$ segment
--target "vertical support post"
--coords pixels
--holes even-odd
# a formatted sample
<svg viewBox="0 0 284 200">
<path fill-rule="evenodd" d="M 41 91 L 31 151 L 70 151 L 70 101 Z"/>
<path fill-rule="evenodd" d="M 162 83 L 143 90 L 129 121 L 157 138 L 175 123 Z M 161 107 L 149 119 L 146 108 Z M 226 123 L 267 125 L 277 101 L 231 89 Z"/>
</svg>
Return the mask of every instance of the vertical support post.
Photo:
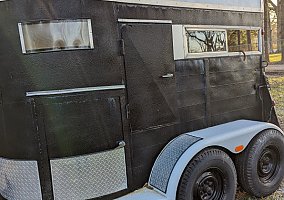
<svg viewBox="0 0 284 200">
<path fill-rule="evenodd" d="M 38 142 L 39 147 L 40 159 L 38 162 L 39 174 L 42 193 L 42 199 L 45 200 L 50 200 L 54 199 L 53 194 L 52 181 L 51 174 L 51 170 L 47 144 L 43 119 L 39 116 L 40 110 L 39 106 L 36 106 L 36 101 L 33 99 L 31 99 L 30 102 L 32 106 L 32 109 L 34 121 L 35 132 Z"/>
</svg>

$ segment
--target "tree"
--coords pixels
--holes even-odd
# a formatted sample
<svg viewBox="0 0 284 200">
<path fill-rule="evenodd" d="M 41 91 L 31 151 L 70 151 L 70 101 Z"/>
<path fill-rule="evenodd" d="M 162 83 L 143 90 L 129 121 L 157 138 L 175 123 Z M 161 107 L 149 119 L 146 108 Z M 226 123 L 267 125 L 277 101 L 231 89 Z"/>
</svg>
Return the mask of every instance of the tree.
<svg viewBox="0 0 284 200">
<path fill-rule="evenodd" d="M 264 40 L 265 56 L 268 60 L 269 54 L 270 53 L 271 53 L 273 49 L 277 49 L 278 52 L 282 52 L 282 58 L 284 58 L 284 14 L 282 10 L 284 11 L 284 0 L 277 0 L 276 4 L 275 1 L 271 0 L 264 0 L 264 33 L 265 31 Z"/>
<path fill-rule="evenodd" d="M 278 5 L 279 9 L 278 10 L 278 22 L 280 26 L 280 38 L 277 39 L 280 39 L 281 47 L 282 57 L 283 59 L 284 57 L 284 41 L 283 43 L 284 39 L 284 13 L 281 11 L 284 11 L 284 0 L 279 1 L 281 0 L 279 0 Z M 282 63 L 283 61 L 283 60 L 282 58 Z"/>
</svg>

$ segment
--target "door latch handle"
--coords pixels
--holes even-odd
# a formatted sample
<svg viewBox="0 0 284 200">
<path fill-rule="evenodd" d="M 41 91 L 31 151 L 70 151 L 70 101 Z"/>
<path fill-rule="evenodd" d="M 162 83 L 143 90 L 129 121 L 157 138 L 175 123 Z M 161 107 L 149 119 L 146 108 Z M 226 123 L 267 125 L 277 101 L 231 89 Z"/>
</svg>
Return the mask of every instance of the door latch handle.
<svg viewBox="0 0 284 200">
<path fill-rule="evenodd" d="M 123 141 L 119 141 L 118 144 L 118 145 L 114 150 L 120 149 L 125 147 L 126 145 L 127 144 Z"/>
<path fill-rule="evenodd" d="M 169 73 L 160 77 L 163 78 L 173 78 L 174 76 L 174 74 L 173 73 Z"/>
</svg>

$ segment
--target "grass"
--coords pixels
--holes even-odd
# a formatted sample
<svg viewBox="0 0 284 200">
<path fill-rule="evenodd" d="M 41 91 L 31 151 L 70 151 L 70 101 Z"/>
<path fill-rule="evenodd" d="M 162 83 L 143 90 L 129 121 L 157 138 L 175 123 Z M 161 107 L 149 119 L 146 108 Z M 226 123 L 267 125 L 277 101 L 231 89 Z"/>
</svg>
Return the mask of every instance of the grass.
<svg viewBox="0 0 284 200">
<path fill-rule="evenodd" d="M 276 110 L 279 120 L 282 125 L 282 129 L 284 129 L 284 74 L 283 76 L 277 75 L 273 76 L 269 76 L 269 80 L 271 88 L 271 93 L 272 97 L 276 103 Z M 244 192 L 240 189 L 238 191 L 236 199 L 239 200 L 283 200 L 284 198 L 284 181 L 282 185 L 279 189 L 279 190 L 272 195 L 268 197 L 260 199 L 255 198 L 250 196 Z"/>
<path fill-rule="evenodd" d="M 284 198 L 283 194 L 280 193 L 282 192 L 277 192 L 270 196 L 265 198 L 261 198 L 259 199 L 252 197 L 249 196 L 245 193 L 239 192 L 237 199 L 238 200 L 283 200 Z"/>
<path fill-rule="evenodd" d="M 273 98 L 276 102 L 276 111 L 279 118 L 280 124 L 284 125 L 284 76 L 271 76 L 269 79 L 269 80 L 271 87 L 271 94 Z"/>
</svg>

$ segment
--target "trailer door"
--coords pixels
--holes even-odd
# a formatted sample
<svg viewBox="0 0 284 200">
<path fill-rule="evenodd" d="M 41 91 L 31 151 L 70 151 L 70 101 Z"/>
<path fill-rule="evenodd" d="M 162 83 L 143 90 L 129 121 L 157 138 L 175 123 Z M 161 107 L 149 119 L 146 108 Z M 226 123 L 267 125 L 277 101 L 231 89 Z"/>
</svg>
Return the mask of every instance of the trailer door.
<svg viewBox="0 0 284 200">
<path fill-rule="evenodd" d="M 132 24 L 122 24 L 122 36 L 124 43 L 125 64 L 127 85 L 129 108 L 129 115 L 132 132 L 157 128 L 170 125 L 176 123 L 177 119 L 176 109 L 175 80 L 175 69 L 173 53 L 171 24 L 142 24 L 138 23 Z"/>
</svg>

